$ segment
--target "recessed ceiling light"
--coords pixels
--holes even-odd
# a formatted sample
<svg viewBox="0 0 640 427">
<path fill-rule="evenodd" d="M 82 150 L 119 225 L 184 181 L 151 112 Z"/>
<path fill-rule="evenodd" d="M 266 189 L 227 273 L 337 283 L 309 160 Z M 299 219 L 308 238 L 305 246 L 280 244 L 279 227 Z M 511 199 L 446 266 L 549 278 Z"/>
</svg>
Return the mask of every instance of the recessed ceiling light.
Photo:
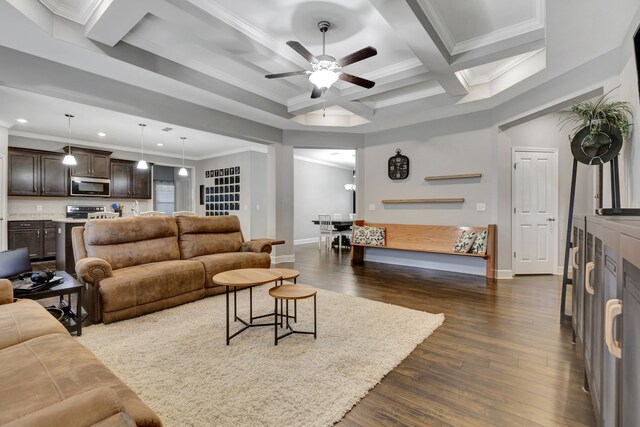
<svg viewBox="0 0 640 427">
<path fill-rule="evenodd" d="M 157 143 L 157 146 L 161 146 L 160 147 L 164 145 L 163 143 Z"/>
<path fill-rule="evenodd" d="M 22 124 L 25 124 L 29 122 L 27 120 L 22 118 L 18 118 L 16 121 Z"/>
<path fill-rule="evenodd" d="M 106 133 L 102 132 L 98 132 L 98 133 L 97 135 L 101 137 L 105 137 L 106 135 Z"/>
</svg>

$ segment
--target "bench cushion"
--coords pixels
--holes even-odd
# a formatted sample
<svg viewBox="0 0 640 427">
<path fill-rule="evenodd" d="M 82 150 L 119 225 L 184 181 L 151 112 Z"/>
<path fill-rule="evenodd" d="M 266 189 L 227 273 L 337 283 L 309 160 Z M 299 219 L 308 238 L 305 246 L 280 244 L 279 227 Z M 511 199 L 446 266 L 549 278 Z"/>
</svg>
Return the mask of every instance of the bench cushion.
<svg viewBox="0 0 640 427">
<path fill-rule="evenodd" d="M 467 231 L 463 231 L 462 233 L 453 246 L 453 251 L 459 253 L 465 253 L 469 252 L 477 236 L 477 232 Z"/>
</svg>

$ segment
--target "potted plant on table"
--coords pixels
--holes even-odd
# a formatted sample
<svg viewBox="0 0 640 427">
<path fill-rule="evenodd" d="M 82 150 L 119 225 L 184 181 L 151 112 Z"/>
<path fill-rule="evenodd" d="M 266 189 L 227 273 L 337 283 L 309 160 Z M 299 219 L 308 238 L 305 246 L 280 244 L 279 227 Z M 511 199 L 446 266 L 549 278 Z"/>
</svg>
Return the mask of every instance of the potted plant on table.
<svg viewBox="0 0 640 427">
<path fill-rule="evenodd" d="M 570 135 L 572 153 L 577 160 L 586 164 L 604 164 L 616 156 L 619 152 L 622 146 L 623 139 L 629 135 L 632 125 L 632 112 L 629 102 L 612 101 L 609 96 L 611 90 L 594 101 L 587 101 L 573 105 L 568 111 L 563 112 L 564 117 L 560 122 L 563 128 L 568 122 L 577 124 Z"/>
</svg>

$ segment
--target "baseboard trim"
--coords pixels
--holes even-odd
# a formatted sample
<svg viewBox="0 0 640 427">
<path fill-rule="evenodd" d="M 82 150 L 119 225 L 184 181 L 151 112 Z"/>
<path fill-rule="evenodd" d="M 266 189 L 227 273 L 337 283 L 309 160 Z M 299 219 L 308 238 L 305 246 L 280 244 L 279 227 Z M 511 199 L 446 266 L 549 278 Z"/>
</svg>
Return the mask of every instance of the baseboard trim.
<svg viewBox="0 0 640 427">
<path fill-rule="evenodd" d="M 513 274 L 512 270 L 496 270 L 496 278 L 499 279 L 513 279 Z"/>
<path fill-rule="evenodd" d="M 557 275 L 562 276 L 564 273 L 564 266 L 558 266 L 557 273 Z"/>
<path fill-rule="evenodd" d="M 290 262 L 295 262 L 295 257 L 292 253 L 291 255 L 287 255 L 271 256 L 271 260 L 272 264 L 276 264 Z"/>
<path fill-rule="evenodd" d="M 294 240 L 294 245 L 308 244 L 311 243 L 317 243 L 319 239 L 320 238 L 316 237 L 314 238 L 310 238 L 300 239 Z"/>
</svg>

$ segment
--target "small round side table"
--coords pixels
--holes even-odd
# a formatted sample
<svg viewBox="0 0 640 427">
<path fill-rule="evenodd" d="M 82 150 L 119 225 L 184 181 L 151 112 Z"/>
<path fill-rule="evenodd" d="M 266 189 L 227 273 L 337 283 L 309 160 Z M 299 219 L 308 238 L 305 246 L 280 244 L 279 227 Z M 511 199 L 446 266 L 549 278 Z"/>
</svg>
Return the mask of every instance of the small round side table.
<svg viewBox="0 0 640 427">
<path fill-rule="evenodd" d="M 281 319 L 286 317 L 286 328 L 290 331 L 278 336 L 278 323 L 274 321 L 274 344 L 277 345 L 280 340 L 294 333 L 303 334 L 308 334 L 313 335 L 315 340 L 317 337 L 317 307 L 316 300 L 317 290 L 311 286 L 298 284 L 284 285 L 274 287 L 269 290 L 269 294 L 274 298 L 275 311 L 277 320 L 278 312 L 278 300 L 286 301 L 286 315 L 281 315 Z M 295 330 L 290 326 L 289 321 L 290 317 L 288 312 L 289 308 L 289 300 L 295 301 L 309 298 L 313 297 L 314 327 L 313 331 L 301 331 Z"/>
</svg>

